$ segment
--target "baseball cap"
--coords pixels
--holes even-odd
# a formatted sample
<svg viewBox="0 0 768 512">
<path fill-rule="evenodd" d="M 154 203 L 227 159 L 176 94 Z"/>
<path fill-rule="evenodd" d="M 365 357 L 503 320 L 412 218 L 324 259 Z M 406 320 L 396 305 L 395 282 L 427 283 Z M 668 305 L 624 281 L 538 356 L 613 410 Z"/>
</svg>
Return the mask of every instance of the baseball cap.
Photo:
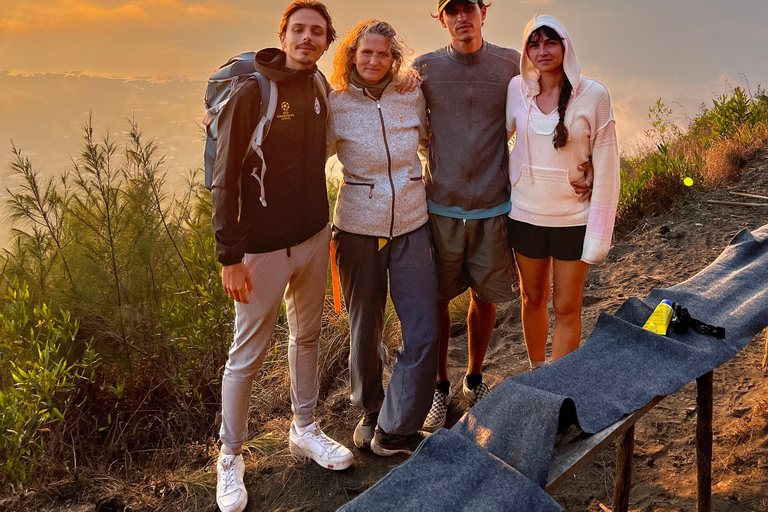
<svg viewBox="0 0 768 512">
<path fill-rule="evenodd" d="M 438 13 L 441 13 L 452 0 L 438 0 Z M 478 0 L 465 0 L 467 1 L 474 4 L 478 3 Z"/>
</svg>

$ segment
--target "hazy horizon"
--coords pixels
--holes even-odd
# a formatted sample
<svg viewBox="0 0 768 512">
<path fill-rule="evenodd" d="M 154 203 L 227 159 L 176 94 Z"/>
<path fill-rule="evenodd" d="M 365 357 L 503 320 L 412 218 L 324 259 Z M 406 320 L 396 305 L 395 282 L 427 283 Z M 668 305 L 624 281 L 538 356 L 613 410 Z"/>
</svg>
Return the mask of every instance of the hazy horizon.
<svg viewBox="0 0 768 512">
<path fill-rule="evenodd" d="M 573 1 L 542 0 L 496 1 L 489 8 L 482 35 L 491 43 L 520 49 L 523 27 L 534 14 L 550 13 L 562 20 L 572 38 L 584 75 L 603 81 L 612 94 L 620 143 L 626 152 L 649 126 L 646 109 L 660 97 L 677 111 L 677 118 L 694 117 L 702 103 L 711 104 L 712 98 L 729 90 L 733 85 L 750 85 L 753 90 L 768 77 L 768 61 L 763 53 L 768 41 L 768 2 L 757 0 L 710 1 L 680 0 L 673 2 L 649 0 L 640 4 L 615 3 L 609 0 L 587 0 Z M 0 0 L 0 74 L 26 78 L 44 73 L 134 82 L 170 83 L 202 81 L 231 56 L 245 51 L 278 45 L 277 28 L 288 1 L 244 0 Z M 392 23 L 416 55 L 445 46 L 449 41 L 448 32 L 429 15 L 436 11 L 436 0 L 375 2 L 370 0 L 326 0 L 339 36 L 363 18 L 379 18 Z M 80 112 L 92 111 L 111 127 L 151 101 L 129 94 L 123 99 L 108 98 L 108 104 L 122 107 L 122 113 L 100 108 L 104 96 L 97 91 L 71 107 Z M 200 122 L 204 89 L 202 82 L 193 95 L 189 88 L 160 107 L 175 105 L 189 117 L 177 122 Z M 10 101 L 33 102 L 56 93 L 37 86 L 25 88 L 26 98 L 13 97 L 0 87 L 0 119 L 12 129 L 14 120 L 6 104 Z M 328 75 L 335 43 L 318 65 Z M 150 135 L 165 135 L 164 129 Z"/>
<path fill-rule="evenodd" d="M 203 114 L 204 80 L 215 68 L 237 53 L 278 45 L 277 28 L 287 3 L 246 0 L 0 0 L 0 174 L 6 187 L 12 140 L 44 174 L 57 173 L 71 166 L 71 157 L 78 154 L 83 124 L 92 111 L 96 133 L 118 136 L 127 130 L 126 118 L 134 117 L 147 137 L 156 137 L 166 152 L 168 173 L 174 177 L 202 164 L 202 136 L 198 127 Z M 482 35 L 491 43 L 520 49 L 523 26 L 536 13 L 554 15 L 563 21 L 572 39 L 584 75 L 602 81 L 611 93 L 622 152 L 632 153 L 650 125 L 647 108 L 660 98 L 675 111 L 674 119 L 682 125 L 697 114 L 702 104 L 711 106 L 713 98 L 739 85 L 755 91 L 768 77 L 768 60 L 764 55 L 768 42 L 768 2 L 755 0 L 725 2 L 685 0 L 667 2 L 653 0 L 633 5 L 602 0 L 558 1 L 554 0 L 495 1 L 490 7 Z M 435 0 L 393 1 L 388 2 L 327 0 L 339 36 L 363 18 L 380 18 L 393 24 L 417 56 L 449 44 L 448 32 L 429 14 L 437 10 Z M 335 44 L 318 64 L 328 75 Z"/>
</svg>

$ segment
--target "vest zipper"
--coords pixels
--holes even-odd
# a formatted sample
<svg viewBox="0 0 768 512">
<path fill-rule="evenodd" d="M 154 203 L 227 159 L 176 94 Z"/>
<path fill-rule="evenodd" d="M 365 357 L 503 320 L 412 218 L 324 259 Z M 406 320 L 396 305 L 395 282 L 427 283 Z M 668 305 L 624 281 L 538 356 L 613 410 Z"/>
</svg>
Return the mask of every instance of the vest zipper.
<svg viewBox="0 0 768 512">
<path fill-rule="evenodd" d="M 390 228 L 390 234 L 389 238 L 392 239 L 393 237 L 395 214 L 395 189 L 392 176 L 391 163 L 391 157 L 385 130 L 385 125 L 382 111 L 380 101 L 376 100 L 377 107 L 381 124 L 387 157 L 388 176 L 392 192 L 392 214 Z"/>
<path fill-rule="evenodd" d="M 361 183 L 353 182 L 349 182 L 345 180 L 343 183 L 347 185 L 358 186 L 365 186 L 370 188 L 369 193 L 369 199 L 372 199 L 372 195 L 374 187 L 374 184 Z"/>
</svg>

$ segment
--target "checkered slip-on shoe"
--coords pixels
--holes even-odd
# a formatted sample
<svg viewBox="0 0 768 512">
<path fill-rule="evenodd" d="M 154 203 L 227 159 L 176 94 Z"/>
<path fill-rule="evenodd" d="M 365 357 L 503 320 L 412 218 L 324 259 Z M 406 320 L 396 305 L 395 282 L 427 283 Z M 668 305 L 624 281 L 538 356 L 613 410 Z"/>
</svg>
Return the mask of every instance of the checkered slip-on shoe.
<svg viewBox="0 0 768 512">
<path fill-rule="evenodd" d="M 448 396 L 441 391 L 436 389 L 433 398 L 432 405 L 422 428 L 424 431 L 433 432 L 444 426 L 446 421 L 448 408 L 453 395 L 450 389 Z"/>
<path fill-rule="evenodd" d="M 467 387 L 467 380 L 465 375 L 462 386 L 464 397 L 470 401 L 473 406 L 480 400 L 486 396 L 490 391 L 489 387 L 483 382 L 481 382 L 471 389 Z"/>
</svg>

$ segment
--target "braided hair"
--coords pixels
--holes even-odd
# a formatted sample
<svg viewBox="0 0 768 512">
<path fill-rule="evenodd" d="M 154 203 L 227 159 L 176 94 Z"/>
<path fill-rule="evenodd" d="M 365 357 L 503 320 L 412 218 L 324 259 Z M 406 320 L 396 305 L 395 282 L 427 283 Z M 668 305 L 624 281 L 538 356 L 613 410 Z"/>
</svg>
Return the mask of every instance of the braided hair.
<svg viewBox="0 0 768 512">
<path fill-rule="evenodd" d="M 565 124 L 564 119 L 567 105 L 569 101 L 572 89 L 572 85 L 566 76 L 561 87 L 558 103 L 558 111 L 559 121 L 555 129 L 553 140 L 553 144 L 555 149 L 563 148 L 566 144 L 568 139 L 568 130 Z"/>
<path fill-rule="evenodd" d="M 566 75 L 561 86 L 557 107 L 559 120 L 554 132 L 553 141 L 553 145 L 555 149 L 560 149 L 564 147 L 568 140 L 568 131 L 564 121 L 566 109 L 572 92 L 572 85 Z M 543 26 L 530 34 L 526 46 L 532 42 L 538 42 L 546 36 L 547 38 L 558 41 L 563 45 L 563 41 L 559 34 L 552 28 L 548 26 Z"/>
</svg>

